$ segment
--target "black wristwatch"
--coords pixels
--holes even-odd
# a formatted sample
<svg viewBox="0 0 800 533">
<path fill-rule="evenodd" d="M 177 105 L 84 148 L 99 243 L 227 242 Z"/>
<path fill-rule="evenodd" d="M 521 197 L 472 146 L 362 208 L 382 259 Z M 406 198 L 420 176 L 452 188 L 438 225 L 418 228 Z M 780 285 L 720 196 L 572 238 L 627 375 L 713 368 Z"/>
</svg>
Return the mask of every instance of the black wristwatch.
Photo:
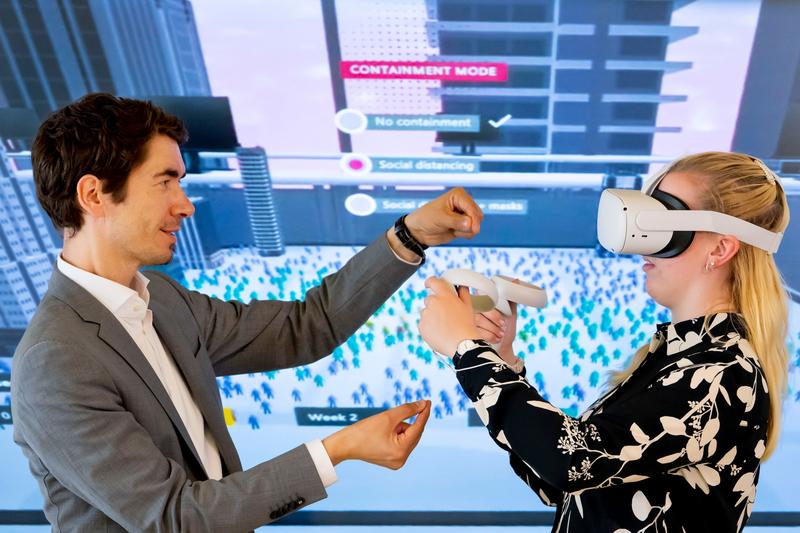
<svg viewBox="0 0 800 533">
<path fill-rule="evenodd" d="M 406 215 L 403 215 L 395 221 L 394 228 L 395 234 L 404 247 L 413 252 L 425 261 L 425 255 L 424 250 L 429 247 L 416 240 L 409 230 L 405 222 Z"/>
</svg>

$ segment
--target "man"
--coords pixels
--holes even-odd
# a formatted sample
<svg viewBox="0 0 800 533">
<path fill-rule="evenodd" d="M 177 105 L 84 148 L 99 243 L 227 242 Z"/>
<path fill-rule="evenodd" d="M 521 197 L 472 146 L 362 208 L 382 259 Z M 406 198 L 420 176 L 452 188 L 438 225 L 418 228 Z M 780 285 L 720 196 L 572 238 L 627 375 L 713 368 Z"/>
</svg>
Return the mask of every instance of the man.
<svg viewBox="0 0 800 533">
<path fill-rule="evenodd" d="M 44 496 L 46 516 L 56 531 L 247 531 L 326 497 L 325 488 L 336 480 L 334 465 L 354 458 L 394 469 L 401 467 L 417 443 L 429 415 L 430 402 L 406 404 L 367 419 L 244 471 L 225 425 L 215 376 L 266 371 L 308 364 L 328 354 L 351 335 L 421 264 L 422 247 L 476 234 L 483 214 L 463 189 L 451 191 L 414 212 L 351 259 L 339 272 L 327 277 L 300 302 L 261 301 L 248 304 L 225 302 L 188 290 L 160 272 L 139 273 L 139 267 L 167 263 L 172 257 L 181 222 L 195 211 L 178 182 L 186 174 L 178 145 L 187 137 L 179 120 L 149 103 L 93 93 L 55 113 L 40 127 L 31 154 L 39 201 L 56 226 L 64 230 L 64 246 L 46 294 L 13 356 L 12 389 L 15 440 L 23 449 Z M 418 414 L 414 425 L 402 420 Z"/>
</svg>

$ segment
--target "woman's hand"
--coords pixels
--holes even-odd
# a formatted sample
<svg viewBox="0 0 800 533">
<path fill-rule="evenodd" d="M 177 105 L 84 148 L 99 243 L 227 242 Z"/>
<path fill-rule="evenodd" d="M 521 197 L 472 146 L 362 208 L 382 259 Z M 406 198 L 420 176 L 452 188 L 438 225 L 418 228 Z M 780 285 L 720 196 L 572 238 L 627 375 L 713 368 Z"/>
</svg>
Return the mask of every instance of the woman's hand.
<svg viewBox="0 0 800 533">
<path fill-rule="evenodd" d="M 509 302 L 512 312 L 510 316 L 505 315 L 496 309 L 483 313 L 474 314 L 475 324 L 481 339 L 485 340 L 494 346 L 500 357 L 510 364 L 512 364 L 517 360 L 512 346 L 516 336 L 517 312 L 517 304 L 513 302 Z"/>
<path fill-rule="evenodd" d="M 449 357 L 454 356 L 458 345 L 462 340 L 477 339 L 481 337 L 475 323 L 469 289 L 465 287 L 459 288 L 458 295 L 450 283 L 439 278 L 431 277 L 426 280 L 425 285 L 430 294 L 424 299 L 424 307 L 420 312 L 420 320 L 419 324 L 420 334 L 433 350 Z"/>
</svg>

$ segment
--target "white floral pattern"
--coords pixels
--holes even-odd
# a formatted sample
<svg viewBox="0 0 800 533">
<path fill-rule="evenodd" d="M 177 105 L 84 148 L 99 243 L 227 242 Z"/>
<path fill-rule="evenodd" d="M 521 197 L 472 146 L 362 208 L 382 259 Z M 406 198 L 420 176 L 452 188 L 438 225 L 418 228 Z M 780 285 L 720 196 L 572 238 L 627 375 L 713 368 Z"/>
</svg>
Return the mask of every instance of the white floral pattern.
<svg viewBox="0 0 800 533">
<path fill-rule="evenodd" d="M 721 313 L 676 323 L 659 325 L 644 363 L 621 384 L 607 392 L 578 418 L 571 418 L 541 397 L 522 374 L 514 373 L 486 343 L 478 342 L 474 348 L 454 358 L 458 379 L 496 443 L 509 453 L 512 468 L 547 505 L 558 507 L 553 531 L 741 531 L 750 515 L 755 496 L 761 458 L 764 454 L 770 402 L 763 372 L 747 339 L 741 315 Z"/>
</svg>

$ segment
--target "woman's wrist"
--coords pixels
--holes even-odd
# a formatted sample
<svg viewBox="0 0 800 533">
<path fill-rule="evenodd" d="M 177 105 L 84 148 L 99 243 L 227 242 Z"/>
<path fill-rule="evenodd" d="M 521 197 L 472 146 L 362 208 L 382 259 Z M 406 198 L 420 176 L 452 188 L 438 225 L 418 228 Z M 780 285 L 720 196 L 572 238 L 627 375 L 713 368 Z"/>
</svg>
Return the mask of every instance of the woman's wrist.
<svg viewBox="0 0 800 533">
<path fill-rule="evenodd" d="M 505 349 L 497 351 L 499 356 L 508 364 L 515 364 L 518 358 L 514 352 L 512 347 L 510 347 Z"/>
<path fill-rule="evenodd" d="M 468 341 L 475 341 L 482 340 L 477 330 L 473 328 L 474 330 L 466 329 L 462 332 L 452 336 L 452 338 L 456 341 L 452 344 L 453 348 L 449 352 L 451 356 L 459 352 L 459 348 L 463 342 Z"/>
</svg>

